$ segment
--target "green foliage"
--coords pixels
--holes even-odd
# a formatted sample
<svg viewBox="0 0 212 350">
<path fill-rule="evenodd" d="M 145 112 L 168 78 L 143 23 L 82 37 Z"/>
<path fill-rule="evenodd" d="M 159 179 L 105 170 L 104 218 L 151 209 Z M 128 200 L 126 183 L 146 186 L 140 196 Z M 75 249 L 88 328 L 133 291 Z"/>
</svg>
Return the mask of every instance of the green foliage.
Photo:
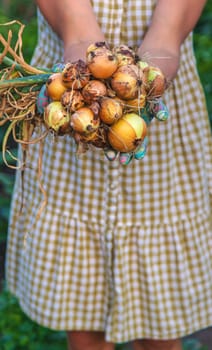
<svg viewBox="0 0 212 350">
<path fill-rule="evenodd" d="M 23 54 L 24 58 L 27 63 L 29 63 L 33 54 L 35 45 L 36 45 L 37 39 L 37 24 L 36 17 L 32 17 L 25 25 L 25 26 L 22 38 L 23 40 L 23 48 L 22 46 Z M 18 31 L 20 27 L 19 25 L 14 23 L 12 27 L 13 28 L 12 47 L 17 40 Z M 0 10 L 0 24 L 4 24 L 11 21 L 13 18 L 5 16 L 6 15 L 2 13 L 2 10 Z M 0 27 L 0 31 L 1 33 L 4 37 L 6 39 L 8 35 L 8 27 L 6 26 L 1 25 Z M 0 45 L 1 50 L 2 52 L 2 48 Z M 1 64 L 0 67 L 1 69 Z"/>
<path fill-rule="evenodd" d="M 43 349 L 50 350 L 61 350 L 66 349 L 66 336 L 64 332 L 55 332 L 48 329 L 44 327 L 39 326 L 28 318 L 21 310 L 16 299 L 4 290 L 0 295 L 0 328 L 1 332 L 0 337 L 0 350 L 39 350 Z"/>
<path fill-rule="evenodd" d="M 198 69 L 203 86 L 206 96 L 207 103 L 211 124 L 212 126 L 212 98 L 211 100 L 212 92 L 212 58 L 211 60 L 212 54 L 212 25 L 211 27 L 212 19 L 212 2 L 208 1 L 203 12 L 201 17 L 194 31 L 194 46 Z"/>
<path fill-rule="evenodd" d="M 205 346 L 201 345 L 199 341 L 195 339 L 189 338 L 191 339 L 186 339 L 184 342 L 183 346 L 183 350 L 206 350 L 208 349 L 207 346 Z"/>
</svg>

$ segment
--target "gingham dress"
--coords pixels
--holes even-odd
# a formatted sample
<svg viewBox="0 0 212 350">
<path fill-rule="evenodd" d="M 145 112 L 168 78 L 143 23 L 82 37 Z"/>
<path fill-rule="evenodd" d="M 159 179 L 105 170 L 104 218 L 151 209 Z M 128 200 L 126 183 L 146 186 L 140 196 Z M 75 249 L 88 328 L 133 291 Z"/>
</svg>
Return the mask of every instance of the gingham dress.
<svg viewBox="0 0 212 350">
<path fill-rule="evenodd" d="M 131 162 L 129 166 L 121 166 L 118 161 L 109 162 L 100 149 L 92 149 L 80 158 L 76 157 L 76 147 L 71 137 L 62 137 L 55 141 L 50 135 L 44 144 L 41 182 L 47 194 L 48 201 L 39 218 L 35 218 L 43 201 L 38 178 L 38 145 L 30 146 L 24 178 L 24 192 L 21 184 L 19 171 L 17 175 L 11 211 L 7 257 L 7 280 L 9 289 L 19 298 L 21 307 L 34 320 L 40 324 L 56 330 L 104 330 L 107 339 L 116 343 L 138 338 L 177 338 L 212 324 L 212 230 L 210 222 L 210 197 L 212 193 L 212 148 L 210 128 L 203 94 L 196 71 L 191 34 L 182 46 L 181 64 L 178 76 L 163 98 L 171 113 L 169 120 L 163 123 L 154 120 L 149 128 L 149 146 L 147 154 L 143 160 Z M 108 41 L 113 44 L 125 43 L 134 46 L 138 46 L 151 19 L 155 1 L 147 0 L 94 0 L 93 4 L 95 13 Z M 32 63 L 39 66 L 51 66 L 62 59 L 62 43 L 46 23 L 39 13 L 39 41 Z M 22 196 L 24 201 L 21 214 L 20 209 Z"/>
</svg>

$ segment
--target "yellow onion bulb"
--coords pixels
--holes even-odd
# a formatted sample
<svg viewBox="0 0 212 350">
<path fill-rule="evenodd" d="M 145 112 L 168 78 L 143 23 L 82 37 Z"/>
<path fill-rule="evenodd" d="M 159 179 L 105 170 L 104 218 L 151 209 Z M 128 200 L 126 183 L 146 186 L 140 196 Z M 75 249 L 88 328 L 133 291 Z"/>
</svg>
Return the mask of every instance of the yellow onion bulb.
<svg viewBox="0 0 212 350">
<path fill-rule="evenodd" d="M 71 115 L 70 124 L 72 129 L 77 132 L 80 133 L 87 135 L 93 132 L 99 127 L 100 121 L 99 117 L 95 115 L 91 109 L 87 107 L 83 107 L 81 108 L 80 108 Z"/>
<path fill-rule="evenodd" d="M 118 66 L 118 61 L 116 57 L 112 51 L 107 45 L 105 42 L 97 42 L 97 43 L 90 45 L 87 50 L 86 55 L 86 61 L 89 69 L 92 74 L 95 78 L 102 79 L 106 79 L 110 77 L 114 73 Z"/>
<path fill-rule="evenodd" d="M 58 134 L 65 134 L 69 132 L 70 130 L 70 114 L 66 112 L 62 105 L 60 101 L 53 101 L 45 107 L 44 112 L 44 122 L 48 129 Z"/>
<path fill-rule="evenodd" d="M 73 112 L 80 108 L 84 106 L 85 103 L 82 95 L 80 91 L 78 90 L 71 90 L 69 89 L 65 91 L 61 97 L 61 102 L 65 109 L 70 112 Z"/>
<path fill-rule="evenodd" d="M 135 150 L 144 138 L 147 132 L 147 127 L 145 122 L 140 116 L 135 113 L 126 113 L 124 116 L 111 126 L 108 132 L 108 140 L 113 149 L 120 152 L 131 152 Z"/>
<path fill-rule="evenodd" d="M 82 94 L 85 101 L 90 104 L 95 101 L 96 101 L 101 97 L 105 96 L 107 94 L 107 90 L 106 86 L 102 81 L 98 80 L 90 80 L 84 87 L 82 90 Z"/>
<path fill-rule="evenodd" d="M 62 74 L 59 72 L 51 74 L 46 83 L 46 92 L 49 97 L 54 101 L 60 101 L 62 95 L 67 89 L 67 88 L 64 84 L 62 78 Z"/>
<path fill-rule="evenodd" d="M 112 76 L 111 79 L 111 86 L 112 88 L 116 93 L 119 98 L 126 100 L 130 99 L 134 99 L 138 94 L 139 88 L 142 83 L 142 71 L 135 65 L 121 65 Z"/>
<path fill-rule="evenodd" d="M 167 85 L 166 83 L 166 79 L 164 75 L 161 70 L 157 67 L 150 66 L 143 69 L 143 82 L 148 98 L 158 98 L 162 96 L 165 91 Z"/>
<path fill-rule="evenodd" d="M 108 125 L 110 125 L 112 124 L 122 117 L 123 112 L 123 108 L 121 103 L 117 100 L 113 98 L 108 97 L 101 99 L 100 105 L 99 116 L 102 122 Z"/>
<path fill-rule="evenodd" d="M 86 63 L 82 60 L 79 60 L 71 64 L 70 62 L 66 64 L 62 72 L 62 76 L 63 82 L 67 88 L 76 89 L 80 89 L 84 87 L 88 82 L 90 78 L 90 72 Z"/>
</svg>

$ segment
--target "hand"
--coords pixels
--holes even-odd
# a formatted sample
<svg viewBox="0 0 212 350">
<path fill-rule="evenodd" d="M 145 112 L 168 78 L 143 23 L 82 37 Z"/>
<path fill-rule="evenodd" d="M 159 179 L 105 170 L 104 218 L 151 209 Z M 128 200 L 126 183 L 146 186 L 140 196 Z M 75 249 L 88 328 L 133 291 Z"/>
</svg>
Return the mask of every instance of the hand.
<svg viewBox="0 0 212 350">
<path fill-rule="evenodd" d="M 70 62 L 74 62 L 80 59 L 84 60 L 85 62 L 86 55 L 86 51 L 90 43 L 88 42 L 83 42 L 79 43 L 73 43 L 69 45 L 67 45 L 64 49 L 64 61 L 65 63 Z"/>
<path fill-rule="evenodd" d="M 172 52 L 167 49 L 164 49 L 160 48 L 156 49 L 148 48 L 145 44 L 145 46 L 141 45 L 138 50 L 138 54 L 141 59 L 151 65 L 160 68 L 167 80 L 167 82 L 169 82 L 173 80 L 177 74 L 178 68 L 179 68 L 180 58 L 180 52 Z"/>
<path fill-rule="evenodd" d="M 122 165 L 126 165 L 130 164 L 133 159 L 139 160 L 143 159 L 147 151 L 148 141 L 148 137 L 146 136 L 142 142 L 134 152 L 125 153 L 116 151 L 114 149 L 110 148 L 104 150 L 105 155 L 108 160 L 111 161 L 118 159 L 120 164 Z"/>
</svg>

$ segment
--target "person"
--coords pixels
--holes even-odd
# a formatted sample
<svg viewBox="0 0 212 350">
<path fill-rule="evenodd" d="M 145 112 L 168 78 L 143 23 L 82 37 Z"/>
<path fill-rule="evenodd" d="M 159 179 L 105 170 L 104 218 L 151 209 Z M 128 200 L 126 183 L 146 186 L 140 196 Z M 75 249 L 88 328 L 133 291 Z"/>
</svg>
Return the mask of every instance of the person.
<svg viewBox="0 0 212 350">
<path fill-rule="evenodd" d="M 37 0 L 38 10 L 38 43 L 31 64 L 41 67 L 50 67 L 57 62 L 84 59 L 88 45 L 100 41 L 105 41 L 114 46 L 125 44 L 137 50 L 137 54 L 162 70 L 170 84 L 164 95 L 164 100 L 170 112 L 170 118 L 164 123 L 154 120 L 148 128 L 149 143 L 147 155 L 140 161 L 133 160 L 128 166 L 121 165 L 118 160 L 110 162 L 103 155 L 103 151 L 99 149 L 88 150 L 82 157 L 76 157 L 76 147 L 72 138 L 64 136 L 54 142 L 51 136 L 47 137 L 43 147 L 42 180 L 48 201 L 38 220 L 36 214 L 43 199 L 38 182 L 37 174 L 38 144 L 30 145 L 24 176 L 24 192 L 20 184 L 21 175 L 17 173 L 11 210 L 7 254 L 7 286 L 18 298 L 25 313 L 36 322 L 51 329 L 67 331 L 69 350 L 113 350 L 116 343 L 131 342 L 135 350 L 182 350 L 181 337 L 212 325 L 212 228 L 210 220 L 211 215 L 212 173 L 212 147 L 210 127 L 202 87 L 199 80 L 192 45 L 192 32 L 206 1 L 162 0 L 115 0 L 69 0 L 51 1 Z M 20 214 L 21 197 L 25 203 Z M 22 244 L 25 236 L 27 245 Z"/>
</svg>

